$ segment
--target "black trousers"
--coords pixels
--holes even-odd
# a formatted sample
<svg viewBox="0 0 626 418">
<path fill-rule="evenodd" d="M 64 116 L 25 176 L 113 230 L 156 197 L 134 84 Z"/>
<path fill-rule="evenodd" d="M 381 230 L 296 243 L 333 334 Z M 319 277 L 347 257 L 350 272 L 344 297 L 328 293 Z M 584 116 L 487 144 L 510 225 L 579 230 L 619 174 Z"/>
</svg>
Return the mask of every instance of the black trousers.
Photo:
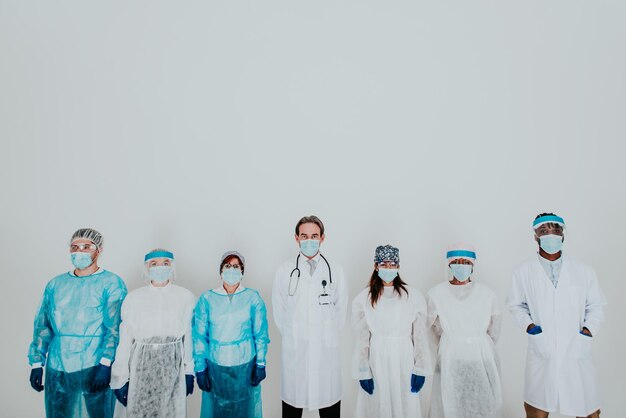
<svg viewBox="0 0 626 418">
<path fill-rule="evenodd" d="M 298 418 L 302 417 L 303 409 L 294 407 L 282 401 L 282 418 Z M 340 401 L 335 404 L 325 408 L 320 409 L 319 414 L 320 418 L 340 418 Z"/>
</svg>

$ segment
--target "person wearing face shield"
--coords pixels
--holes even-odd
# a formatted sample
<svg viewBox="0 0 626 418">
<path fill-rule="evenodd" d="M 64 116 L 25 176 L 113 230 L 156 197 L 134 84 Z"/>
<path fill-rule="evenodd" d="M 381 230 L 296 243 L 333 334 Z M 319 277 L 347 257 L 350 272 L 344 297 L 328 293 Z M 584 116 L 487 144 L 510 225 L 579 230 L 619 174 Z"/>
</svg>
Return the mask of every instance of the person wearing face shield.
<svg viewBox="0 0 626 418">
<path fill-rule="evenodd" d="M 399 249 L 389 245 L 376 247 L 374 259 L 374 269 L 367 288 L 363 289 L 352 302 L 352 326 L 357 338 L 353 358 L 353 377 L 358 380 L 362 390 L 358 391 L 355 418 L 377 418 L 382 417 L 395 418 L 412 417 L 417 418 L 421 417 L 419 393 L 425 382 L 425 377 L 431 374 L 431 360 L 426 326 L 427 310 L 426 301 L 419 291 L 407 285 L 399 276 Z"/>
<path fill-rule="evenodd" d="M 595 370 L 591 360 L 591 350 L 604 317 L 603 310 L 606 300 L 599 286 L 595 271 L 589 266 L 562 254 L 565 226 L 564 219 L 552 213 L 541 213 L 533 221 L 534 237 L 539 246 L 537 256 L 519 266 L 514 273 L 512 289 L 507 299 L 507 307 L 522 330 L 527 334 L 528 340 L 524 397 L 524 406 L 527 418 L 545 418 L 553 411 L 569 416 L 597 418 L 600 414 L 600 402 L 595 381 Z"/>
<path fill-rule="evenodd" d="M 438 345 L 437 356 L 429 414 L 429 418 L 502 418 L 502 384 L 499 369 L 499 364 L 495 347 L 501 329 L 501 314 L 495 293 L 482 283 L 476 281 L 474 275 L 474 266 L 476 262 L 476 253 L 474 247 L 468 244 L 460 243 L 449 247 L 446 254 L 446 267 L 448 280 L 437 285 L 428 292 L 428 324 Z"/>
<path fill-rule="evenodd" d="M 173 283 L 176 278 L 173 252 L 163 249 L 154 249 L 145 255 L 143 275 L 147 285 L 130 292 L 123 302 L 121 312 L 120 341 L 116 354 L 116 360 L 113 365 L 111 386 L 119 402 L 116 406 L 115 417 L 142 418 L 184 418 L 186 414 L 186 396 L 192 394 L 194 385 L 191 322 L 196 299 L 192 292 Z"/>
<path fill-rule="evenodd" d="M 109 418 L 113 416 L 114 399 L 110 390 L 111 366 L 114 360 L 119 338 L 120 308 L 128 290 L 120 277 L 98 266 L 98 261 L 103 249 L 103 236 L 92 228 L 84 228 L 76 231 L 71 238 L 69 248 L 71 261 L 74 267 L 70 272 L 59 275 L 48 282 L 39 308 L 35 317 L 33 337 L 28 354 L 31 369 L 30 384 L 38 392 L 45 390 L 45 408 L 47 417 L 80 418 Z"/>
<path fill-rule="evenodd" d="M 257 291 L 246 287 L 242 283 L 245 270 L 245 257 L 236 251 L 229 251 L 222 256 L 219 270 L 222 281 L 220 286 L 202 294 L 195 307 L 193 323 L 194 355 L 197 383 L 202 392 L 201 418 L 262 418 L 261 390 L 260 383 L 266 376 L 266 357 L 269 340 L 265 303 Z"/>
<path fill-rule="evenodd" d="M 282 417 L 302 417 L 303 409 L 318 410 L 320 417 L 339 417 L 342 392 L 341 365 L 339 343 L 341 329 L 345 322 L 348 298 L 347 287 L 342 267 L 320 252 L 320 247 L 324 240 L 324 225 L 317 216 L 306 216 L 299 220 L 295 228 L 295 240 L 299 248 L 299 253 L 281 265 L 276 272 L 273 288 L 272 299 L 274 319 L 282 337 L 281 378 Z"/>
</svg>

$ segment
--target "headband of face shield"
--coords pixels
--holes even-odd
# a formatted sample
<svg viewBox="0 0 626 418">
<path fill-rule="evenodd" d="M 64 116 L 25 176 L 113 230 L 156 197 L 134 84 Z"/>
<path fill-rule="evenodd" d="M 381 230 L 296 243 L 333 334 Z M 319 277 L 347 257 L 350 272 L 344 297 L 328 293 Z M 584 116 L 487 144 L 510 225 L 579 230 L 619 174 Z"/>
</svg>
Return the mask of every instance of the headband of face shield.
<svg viewBox="0 0 626 418">
<path fill-rule="evenodd" d="M 176 280 L 176 272 L 173 253 L 163 249 L 155 249 L 145 255 L 143 273 L 144 281 L 148 282 L 163 283 L 167 281 L 172 281 Z M 168 264 L 164 262 L 168 260 Z"/>
<path fill-rule="evenodd" d="M 564 229 L 565 229 L 565 224 L 563 218 L 560 217 L 556 215 L 546 215 L 538 218 L 533 221 L 533 229 L 536 230 L 540 226 L 544 224 L 551 223 L 559 225 Z"/>
<path fill-rule="evenodd" d="M 468 244 L 460 243 L 461 244 L 456 244 L 449 247 L 446 253 L 446 269 L 448 280 L 449 281 L 455 278 L 462 283 L 466 281 L 474 274 L 474 267 L 476 260 L 476 253 L 474 247 Z M 456 264 L 458 263 L 451 264 L 453 261 L 462 259 L 467 260 L 473 264 Z"/>
</svg>

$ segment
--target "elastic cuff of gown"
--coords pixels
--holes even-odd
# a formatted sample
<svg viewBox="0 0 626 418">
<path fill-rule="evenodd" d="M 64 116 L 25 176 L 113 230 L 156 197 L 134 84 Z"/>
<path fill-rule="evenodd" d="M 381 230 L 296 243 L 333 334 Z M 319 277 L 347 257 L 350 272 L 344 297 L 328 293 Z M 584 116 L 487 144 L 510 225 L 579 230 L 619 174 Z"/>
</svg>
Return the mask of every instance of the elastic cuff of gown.
<svg viewBox="0 0 626 418">
<path fill-rule="evenodd" d="M 36 363 L 31 364 L 31 368 L 33 369 L 38 368 L 42 368 L 43 366 L 44 365 L 40 362 Z"/>
</svg>

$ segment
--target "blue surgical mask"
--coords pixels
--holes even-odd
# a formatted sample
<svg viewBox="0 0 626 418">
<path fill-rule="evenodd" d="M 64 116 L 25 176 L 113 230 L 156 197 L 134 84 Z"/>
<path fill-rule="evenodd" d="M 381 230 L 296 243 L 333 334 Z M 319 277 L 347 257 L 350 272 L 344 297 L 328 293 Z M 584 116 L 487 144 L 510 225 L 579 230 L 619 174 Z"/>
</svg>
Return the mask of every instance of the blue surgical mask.
<svg viewBox="0 0 626 418">
<path fill-rule="evenodd" d="M 387 283 L 391 283 L 398 275 L 398 269 L 379 268 L 378 271 L 378 275 L 383 281 Z"/>
<path fill-rule="evenodd" d="M 551 254 L 555 254 L 562 250 L 563 242 L 563 237 L 559 235 L 545 235 L 540 237 L 540 246 L 546 253 Z"/>
<path fill-rule="evenodd" d="M 308 257 L 312 257 L 316 255 L 319 251 L 320 245 L 320 241 L 318 240 L 310 239 L 308 240 L 301 240 L 300 243 L 300 247 L 302 254 L 303 254 Z"/>
<path fill-rule="evenodd" d="M 71 255 L 71 262 L 77 269 L 82 270 L 88 267 L 93 264 L 93 259 L 92 261 L 91 253 L 79 252 L 72 252 Z"/>
<path fill-rule="evenodd" d="M 223 270 L 222 275 L 222 279 L 228 284 L 232 286 L 235 285 L 241 281 L 243 276 L 241 270 L 230 268 L 231 269 L 227 269 Z"/>
<path fill-rule="evenodd" d="M 461 282 L 467 281 L 470 277 L 473 271 L 473 266 L 468 264 L 451 264 L 450 267 L 451 272 L 454 278 Z"/>
<path fill-rule="evenodd" d="M 151 280 L 158 283 L 162 283 L 166 281 L 171 279 L 173 274 L 173 270 L 172 266 L 154 266 L 149 268 L 149 276 Z"/>
</svg>

